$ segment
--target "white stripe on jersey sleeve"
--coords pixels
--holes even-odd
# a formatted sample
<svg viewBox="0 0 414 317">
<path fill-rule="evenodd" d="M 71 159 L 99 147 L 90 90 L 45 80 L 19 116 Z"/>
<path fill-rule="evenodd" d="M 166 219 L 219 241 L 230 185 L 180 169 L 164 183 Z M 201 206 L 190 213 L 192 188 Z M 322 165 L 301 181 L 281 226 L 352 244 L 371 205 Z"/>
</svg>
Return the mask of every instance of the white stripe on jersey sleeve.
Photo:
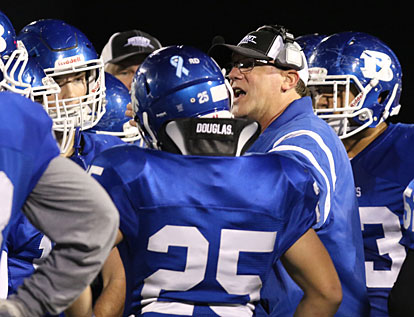
<svg viewBox="0 0 414 317">
<path fill-rule="evenodd" d="M 287 139 L 291 138 L 305 135 L 310 137 L 316 141 L 316 142 L 323 151 L 327 157 L 329 163 L 331 176 L 332 178 L 333 184 L 333 192 L 335 189 L 336 179 L 336 175 L 334 161 L 332 153 L 328 146 L 326 145 L 320 135 L 314 132 L 315 131 L 305 130 L 298 130 L 289 133 L 280 138 L 273 144 L 273 149 L 277 146 L 282 142 Z"/>
<path fill-rule="evenodd" d="M 331 202 L 330 197 L 331 199 L 331 188 L 328 177 L 317 161 L 313 155 L 309 150 L 301 148 L 297 146 L 289 145 L 280 145 L 275 147 L 268 152 L 291 151 L 295 151 L 300 153 L 304 155 L 322 176 L 326 184 L 327 189 L 327 193 L 324 204 L 321 204 L 324 206 L 323 217 L 323 222 L 325 222 L 329 214 L 330 210 Z M 317 217 L 317 224 L 320 220 L 320 214 L 316 209 Z"/>
</svg>

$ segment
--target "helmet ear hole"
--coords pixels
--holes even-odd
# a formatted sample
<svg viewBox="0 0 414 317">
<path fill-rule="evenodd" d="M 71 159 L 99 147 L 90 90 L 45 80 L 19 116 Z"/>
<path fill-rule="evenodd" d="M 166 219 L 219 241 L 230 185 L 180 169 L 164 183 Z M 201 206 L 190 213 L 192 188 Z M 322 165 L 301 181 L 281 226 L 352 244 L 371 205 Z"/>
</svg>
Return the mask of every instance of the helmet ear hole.
<svg viewBox="0 0 414 317">
<path fill-rule="evenodd" d="M 147 80 L 146 79 L 145 77 L 145 83 L 144 81 L 145 85 L 146 93 L 148 96 L 151 92 L 151 89 Z"/>
<path fill-rule="evenodd" d="M 389 94 L 389 91 L 387 90 L 385 91 L 383 91 L 379 94 L 378 99 L 378 103 L 382 104 L 385 101 Z"/>
</svg>

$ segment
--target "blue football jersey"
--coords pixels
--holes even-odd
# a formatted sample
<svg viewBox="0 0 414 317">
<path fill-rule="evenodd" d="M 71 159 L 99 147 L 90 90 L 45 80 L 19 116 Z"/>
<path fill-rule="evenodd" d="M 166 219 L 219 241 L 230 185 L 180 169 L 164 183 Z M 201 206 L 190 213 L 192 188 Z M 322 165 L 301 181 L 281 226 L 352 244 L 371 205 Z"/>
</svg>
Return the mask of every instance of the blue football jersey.
<svg viewBox="0 0 414 317">
<path fill-rule="evenodd" d="M 405 247 L 399 243 L 402 237 L 404 208 L 403 201 L 403 193 L 409 183 L 414 177 L 414 166 L 412 158 L 414 157 L 414 125 L 398 124 L 390 124 L 387 129 L 351 161 L 353 170 L 358 199 L 361 222 L 364 241 L 366 276 L 366 281 L 373 315 L 387 315 L 387 301 L 388 295 L 397 277 L 403 261 L 406 255 Z"/>
<path fill-rule="evenodd" d="M 18 215 L 27 197 L 35 186 L 50 162 L 53 158 L 59 155 L 59 149 L 52 133 L 52 122 L 41 106 L 22 96 L 8 92 L 0 92 L 0 199 L 3 211 L 0 216 L 0 224 L 2 231 L 2 247 L 7 235 L 10 225 L 19 218 Z"/>
<path fill-rule="evenodd" d="M 24 214 L 20 213 L 17 220 L 11 225 L 9 234 L 6 240 L 4 251 L 5 250 L 7 254 L 8 278 L 8 295 L 16 293 L 19 286 L 23 283 L 24 279 L 33 274 L 38 265 L 42 263 L 44 258 L 48 256 L 52 248 L 52 243 L 50 239 L 32 225 Z"/>
<path fill-rule="evenodd" d="M 243 157 L 212 157 L 184 156 L 127 145 L 112 148 L 104 152 L 93 161 L 90 171 L 105 188 L 118 208 L 120 215 L 120 226 L 124 239 L 118 246 L 126 270 L 127 292 L 125 315 L 136 314 L 170 316 L 180 315 L 209 316 L 251 316 L 260 297 L 260 290 L 274 262 L 302 235 L 315 223 L 317 197 L 314 181 L 307 171 L 291 159 L 275 154 L 262 154 Z"/>
<path fill-rule="evenodd" d="M 83 131 L 77 130 L 75 134 L 75 138 L 74 145 L 75 153 L 69 158 L 86 170 L 90 164 L 92 160 L 96 155 L 109 148 L 116 145 L 125 144 L 119 137 L 111 135 L 101 134 L 97 134 L 93 132 Z"/>
<path fill-rule="evenodd" d="M 293 159 L 310 171 L 320 190 L 319 211 L 317 223 L 314 227 L 332 259 L 341 281 L 343 296 L 342 303 L 336 316 L 366 316 L 369 310 L 369 306 L 365 284 L 364 261 L 363 245 L 360 222 L 351 166 L 344 146 L 331 127 L 313 113 L 312 104 L 310 97 L 305 97 L 292 102 L 286 110 L 267 127 L 248 151 L 252 153 L 256 152 L 260 153 L 275 152 Z M 268 283 L 263 291 L 263 297 L 267 300 L 262 303 L 270 311 L 272 316 L 292 316 L 303 294 L 302 290 L 297 286 L 286 272 L 279 260 L 275 268 L 275 275 L 269 278 L 276 279 L 277 283 Z"/>
<path fill-rule="evenodd" d="M 400 243 L 410 249 L 414 249 L 414 227 L 413 223 L 414 219 L 414 178 L 409 184 L 405 190 L 403 198 L 404 200 L 404 219 L 403 217 L 404 225 L 403 236 Z"/>
</svg>

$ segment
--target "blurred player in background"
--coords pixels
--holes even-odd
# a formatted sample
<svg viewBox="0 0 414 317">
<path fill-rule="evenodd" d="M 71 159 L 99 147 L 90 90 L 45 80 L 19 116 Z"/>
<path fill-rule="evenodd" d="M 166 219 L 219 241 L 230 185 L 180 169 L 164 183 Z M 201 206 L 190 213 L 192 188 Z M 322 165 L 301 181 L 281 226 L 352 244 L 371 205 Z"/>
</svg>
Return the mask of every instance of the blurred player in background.
<svg viewBox="0 0 414 317">
<path fill-rule="evenodd" d="M 105 71 L 105 83 L 106 87 L 105 100 L 105 106 L 106 110 L 104 115 L 100 120 L 91 130 L 99 134 L 103 134 L 116 136 L 126 143 L 133 143 L 144 147 L 144 142 L 140 135 L 137 127 L 129 124 L 130 117 L 125 116 L 126 108 L 131 105 L 131 97 L 127 88 L 115 77 Z"/>
<path fill-rule="evenodd" d="M 162 47 L 159 40 L 147 33 L 139 30 L 127 30 L 129 31 L 118 32 L 114 33 L 109 39 L 102 51 L 101 56 L 105 65 L 105 71 L 113 75 L 118 79 L 130 90 L 133 78 L 139 66 L 149 54 Z"/>
<path fill-rule="evenodd" d="M 309 84 L 317 93 L 315 97 L 315 111 L 319 117 L 324 119 L 336 132 L 345 146 L 352 165 L 364 241 L 366 280 L 371 307 L 371 316 L 386 316 L 388 294 L 396 279 L 406 254 L 406 249 L 400 242 L 402 237 L 404 208 L 402 196 L 405 189 L 414 175 L 414 167 L 412 160 L 414 153 L 414 126 L 407 124 L 394 124 L 386 122 L 389 117 L 398 114 L 400 107 L 399 101 L 401 93 L 402 75 L 401 65 L 393 51 L 383 42 L 377 38 L 368 34 L 359 32 L 342 32 L 330 36 L 316 47 L 309 59 L 309 64 L 312 76 Z"/>
</svg>

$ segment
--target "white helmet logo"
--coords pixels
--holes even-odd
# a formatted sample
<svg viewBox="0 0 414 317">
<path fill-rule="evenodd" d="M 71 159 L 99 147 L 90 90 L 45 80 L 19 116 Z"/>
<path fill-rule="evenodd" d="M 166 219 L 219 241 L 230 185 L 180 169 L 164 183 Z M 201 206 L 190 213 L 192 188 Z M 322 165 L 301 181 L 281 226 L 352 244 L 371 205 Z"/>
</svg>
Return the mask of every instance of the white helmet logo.
<svg viewBox="0 0 414 317">
<path fill-rule="evenodd" d="M 2 52 L 7 48 L 7 44 L 5 40 L 2 36 L 3 36 L 4 32 L 5 31 L 3 26 L 1 24 L 0 26 L 0 52 Z"/>
<path fill-rule="evenodd" d="M 364 60 L 364 67 L 361 67 L 361 70 L 364 76 L 365 77 L 370 79 L 374 78 L 383 81 L 391 81 L 393 78 L 393 73 L 391 67 L 392 60 L 387 54 L 376 51 L 366 50 L 361 54 L 360 58 Z"/>
</svg>

